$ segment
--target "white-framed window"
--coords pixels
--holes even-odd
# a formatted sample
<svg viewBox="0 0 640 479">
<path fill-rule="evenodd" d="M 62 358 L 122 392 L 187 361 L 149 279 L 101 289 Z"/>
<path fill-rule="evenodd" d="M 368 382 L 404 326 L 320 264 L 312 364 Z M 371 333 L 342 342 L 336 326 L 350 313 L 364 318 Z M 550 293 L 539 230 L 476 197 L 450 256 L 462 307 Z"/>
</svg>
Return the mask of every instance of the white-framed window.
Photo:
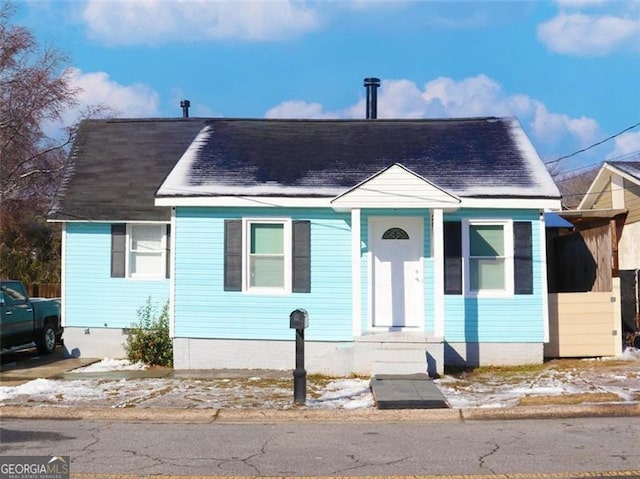
<svg viewBox="0 0 640 479">
<path fill-rule="evenodd" d="M 465 220 L 462 226 L 462 243 L 465 285 L 465 292 L 470 295 L 487 296 L 495 296 L 512 295 L 514 290 L 513 269 L 513 222 L 509 220 Z"/>
<path fill-rule="evenodd" d="M 167 226 L 164 224 L 127 224 L 127 276 L 131 278 L 166 278 L 166 250 L 166 232 Z"/>
<path fill-rule="evenodd" d="M 263 292 L 268 293 L 281 292 L 286 293 L 291 292 L 291 265 L 292 261 L 291 234 L 291 221 L 287 219 L 244 219 L 243 224 L 243 268 L 245 272 L 244 277 L 244 290 L 250 292 Z"/>
</svg>

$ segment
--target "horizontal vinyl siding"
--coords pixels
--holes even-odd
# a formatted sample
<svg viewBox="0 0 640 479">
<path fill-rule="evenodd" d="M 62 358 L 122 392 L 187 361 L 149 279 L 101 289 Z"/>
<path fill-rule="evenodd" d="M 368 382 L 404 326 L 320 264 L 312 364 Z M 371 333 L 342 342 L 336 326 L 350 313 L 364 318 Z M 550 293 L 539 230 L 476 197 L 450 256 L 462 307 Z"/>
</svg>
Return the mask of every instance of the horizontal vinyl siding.
<svg viewBox="0 0 640 479">
<path fill-rule="evenodd" d="M 351 234 L 348 214 L 338 214 L 330 210 L 272 210 L 270 215 L 263 209 L 177 208 L 175 224 L 175 333 L 177 337 L 233 339 L 293 339 L 294 333 L 289 327 L 289 313 L 298 307 L 309 311 L 310 323 L 304 338 L 311 340 L 352 340 L 351 301 Z M 311 292 L 271 295 L 223 291 L 224 219 L 240 219 L 244 217 L 257 218 L 290 218 L 294 220 L 311 220 Z"/>
<path fill-rule="evenodd" d="M 628 215 L 626 219 L 626 224 L 634 223 L 640 221 L 640 186 L 625 179 L 624 184 L 625 191 L 624 198 L 624 205 L 628 210 Z"/>
<path fill-rule="evenodd" d="M 528 295 L 523 295 L 510 298 L 469 298 L 446 296 L 445 301 L 445 339 L 450 342 L 542 342 L 544 337 L 543 322 L 543 304 L 539 297 Z"/>
<path fill-rule="evenodd" d="M 335 204 L 339 206 L 343 203 L 356 208 L 383 208 L 391 204 L 395 208 L 422 208 L 426 205 L 454 205 L 458 202 L 450 195 L 399 166 L 394 166 L 350 192 L 344 198 L 336 200 Z"/>
<path fill-rule="evenodd" d="M 545 355 L 553 357 L 575 357 L 614 356 L 616 352 L 616 343 L 621 340 L 618 334 L 611 335 L 613 330 L 617 332 L 620 323 L 616 319 L 616 303 L 620 302 L 619 289 L 613 288 L 614 292 L 561 293 L 549 295 L 550 323 L 550 342 L 545 347 Z"/>
<path fill-rule="evenodd" d="M 533 278 L 534 290 L 531 295 L 517 295 L 501 298 L 489 298 L 467 297 L 463 295 L 445 295 L 445 339 L 450 342 L 542 342 L 544 338 L 544 306 L 542 285 L 544 280 L 542 274 L 539 213 L 536 211 L 474 210 L 464 210 L 457 213 L 445 215 L 445 221 L 456 221 L 462 219 L 480 218 L 493 219 L 512 219 L 516 221 L 532 221 Z"/>
<path fill-rule="evenodd" d="M 64 293 L 65 297 L 65 323 L 67 327 L 81 327 L 96 328 L 100 327 L 119 328 L 126 328 L 138 321 L 137 310 L 146 304 L 148 297 L 160 309 L 168 300 L 169 280 L 164 279 L 152 281 L 110 277 L 111 251 L 111 225 L 107 223 L 70 223 L 66 224 L 65 275 Z"/>
<path fill-rule="evenodd" d="M 606 185 L 601 192 L 596 192 L 597 196 L 598 195 L 591 209 L 607 209 L 612 208 L 611 180 L 609 179 Z"/>
</svg>

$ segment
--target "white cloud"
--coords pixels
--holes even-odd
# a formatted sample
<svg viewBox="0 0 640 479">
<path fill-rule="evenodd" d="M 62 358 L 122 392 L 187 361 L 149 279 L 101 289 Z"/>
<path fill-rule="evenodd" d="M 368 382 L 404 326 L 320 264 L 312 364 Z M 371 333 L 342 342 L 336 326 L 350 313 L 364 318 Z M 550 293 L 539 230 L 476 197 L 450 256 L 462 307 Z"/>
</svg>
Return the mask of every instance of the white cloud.
<svg viewBox="0 0 640 479">
<path fill-rule="evenodd" d="M 483 74 L 458 81 L 445 77 L 440 77 L 427 83 L 422 96 L 429 109 L 430 115 L 441 116 L 462 116 L 467 117 L 493 115 L 503 115 L 508 114 L 507 110 L 500 106 L 498 101 L 501 89 L 500 84 Z"/>
<path fill-rule="evenodd" d="M 135 118 L 140 117 L 148 117 L 159 116 L 159 94 L 147 85 L 141 84 L 123 85 L 110 79 L 108 74 L 103 72 L 91 72 L 85 73 L 75 67 L 66 71 L 69 87 L 77 91 L 76 104 L 73 109 L 68 110 L 61 115 L 60 121 L 49 122 L 42 127 L 46 135 L 53 138 L 60 137 L 62 128 L 72 126 L 80 120 L 83 113 L 96 106 L 106 107 L 110 116 Z"/>
<path fill-rule="evenodd" d="M 608 157 L 609 159 L 618 158 L 622 156 L 631 156 L 640 157 L 640 131 L 636 132 L 628 132 L 616 137 L 614 141 L 615 147 L 612 153 Z"/>
<path fill-rule="evenodd" d="M 492 116 L 517 116 L 523 124 L 527 125 L 538 140 L 547 144 L 559 142 L 568 135 L 577 140 L 583 146 L 595 138 L 599 127 L 595 120 L 585 117 L 573 118 L 565 114 L 549 112 L 546 106 L 540 101 L 523 94 L 510 94 L 504 91 L 498 83 L 484 74 L 458 81 L 448 78 L 439 78 L 428 83 L 425 88 L 423 97 L 428 105 L 429 116 L 466 117 L 494 115 Z"/>
<path fill-rule="evenodd" d="M 423 93 L 415 83 L 408 80 L 401 79 L 385 81 L 380 88 L 378 104 L 378 116 L 381 118 L 423 118 L 427 113 L 427 106 L 422 97 Z M 359 117 L 364 116 L 366 110 L 365 99 L 363 99 L 357 113 L 362 112 Z"/>
<path fill-rule="evenodd" d="M 115 111 L 119 117 L 149 117 L 158 115 L 159 95 L 150 86 L 138 83 L 130 85 L 122 85 L 110 79 L 108 74 L 103 72 L 92 72 L 84 73 L 78 69 L 71 69 L 70 86 L 79 89 L 78 100 L 81 106 L 104 105 Z"/>
<path fill-rule="evenodd" d="M 595 7 L 600 6 L 606 4 L 606 0 L 556 0 L 556 2 L 560 7 L 565 8 L 576 8 L 591 7 Z"/>
<path fill-rule="evenodd" d="M 300 100 L 288 100 L 268 110 L 265 115 L 266 118 L 274 118 L 313 119 L 332 118 L 342 117 L 342 115 L 338 113 L 325 112 L 322 105 L 318 103 L 310 103 Z"/>
<path fill-rule="evenodd" d="M 232 39 L 255 41 L 276 40 L 293 36 L 317 28 L 319 21 L 315 12 L 300 3 L 287 0 L 272 2 L 245 1 L 223 2 L 204 0 L 174 1 L 148 0 L 113 2 L 102 0 L 89 0 L 84 9 L 82 16 L 92 37 L 109 44 L 157 44 L 169 42 Z"/>
<path fill-rule="evenodd" d="M 596 138 L 598 130 L 598 125 L 596 121 L 588 117 L 572 118 L 565 114 L 549 112 L 546 106 L 540 102 L 534 100 L 531 105 L 533 112 L 533 116 L 531 124 L 536 136 L 548 142 L 558 142 L 568 134 L 579 140 L 580 145 L 585 146 Z"/>
<path fill-rule="evenodd" d="M 484 74 L 459 80 L 446 77 L 441 77 L 429 82 L 421 89 L 414 82 L 405 79 L 383 80 L 378 93 L 378 118 L 437 118 L 503 116 L 516 116 L 527 130 L 536 139 L 536 143 L 549 147 L 563 143 L 568 139 L 581 146 L 585 146 L 597 139 L 599 127 L 595 120 L 587 117 L 574 118 L 562 113 L 550 112 L 542 102 L 523 94 L 511 94 L 505 91 L 499 83 Z M 365 99 L 361 98 L 356 104 L 335 112 L 325 111 L 321 104 L 301 101 L 286 101 L 268 111 L 265 116 L 269 118 L 365 118 Z"/>
<path fill-rule="evenodd" d="M 626 16 L 604 15 L 589 15 L 581 13 L 570 13 L 560 12 L 557 16 L 546 22 L 538 25 L 537 32 L 538 39 L 551 50 L 558 53 L 581 56 L 599 56 L 606 55 L 615 51 L 629 48 L 637 50 L 640 46 L 640 20 L 637 15 L 630 17 Z"/>
</svg>

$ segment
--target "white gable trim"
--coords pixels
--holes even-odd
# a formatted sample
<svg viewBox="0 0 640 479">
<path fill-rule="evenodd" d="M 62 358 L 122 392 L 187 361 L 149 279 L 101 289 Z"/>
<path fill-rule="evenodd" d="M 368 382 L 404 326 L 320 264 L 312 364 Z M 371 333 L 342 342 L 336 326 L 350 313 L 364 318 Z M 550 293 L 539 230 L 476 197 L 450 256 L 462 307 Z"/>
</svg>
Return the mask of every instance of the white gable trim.
<svg viewBox="0 0 640 479">
<path fill-rule="evenodd" d="M 177 197 L 155 198 L 155 206 L 172 206 L 223 207 L 297 207 L 326 208 L 331 207 L 331 197 L 293 197 L 271 196 L 202 196 L 186 197 Z"/>
<path fill-rule="evenodd" d="M 560 211 L 562 208 L 560 199 L 542 198 L 463 198 L 459 208 L 494 208 L 517 209 L 538 209 L 554 211 Z"/>
<path fill-rule="evenodd" d="M 290 197 L 236 196 L 213 196 L 209 197 L 178 197 L 156 198 L 155 206 L 186 207 L 280 207 L 303 208 L 333 208 L 338 211 L 344 210 L 348 211 L 354 208 L 337 208 L 330 198 Z M 561 210 L 561 203 L 559 199 L 539 198 L 492 198 L 462 198 L 459 203 L 448 205 L 420 206 L 416 208 L 442 208 L 446 211 L 454 211 L 460 208 L 496 208 Z M 382 208 L 398 208 L 398 206 L 387 203 Z M 74 222 L 67 220 L 49 220 L 63 222 Z M 363 206 L 362 209 L 369 208 L 372 206 Z"/>
<path fill-rule="evenodd" d="M 596 201 L 607 185 L 608 181 L 615 175 L 625 179 L 637 185 L 640 185 L 640 179 L 621 170 L 605 162 L 590 186 L 587 192 L 580 203 L 577 208 L 578 210 L 591 209 Z"/>
<path fill-rule="evenodd" d="M 386 168 L 330 201 L 335 210 L 349 210 L 355 208 L 416 208 L 457 207 L 461 202 L 460 198 L 448 192 L 399 164 L 395 164 Z"/>
</svg>

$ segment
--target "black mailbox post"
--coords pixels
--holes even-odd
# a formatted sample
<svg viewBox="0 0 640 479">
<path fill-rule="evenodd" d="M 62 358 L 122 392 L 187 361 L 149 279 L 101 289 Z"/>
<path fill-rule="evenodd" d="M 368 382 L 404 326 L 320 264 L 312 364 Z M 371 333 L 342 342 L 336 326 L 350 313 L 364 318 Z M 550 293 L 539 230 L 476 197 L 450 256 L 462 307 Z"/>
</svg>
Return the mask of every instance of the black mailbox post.
<svg viewBox="0 0 640 479">
<path fill-rule="evenodd" d="M 309 319 L 307 311 L 303 309 L 297 309 L 290 313 L 290 328 L 296 330 L 296 366 L 293 373 L 294 383 L 294 403 L 305 404 L 306 400 L 306 371 L 304 368 L 304 329 L 308 327 Z"/>
</svg>

